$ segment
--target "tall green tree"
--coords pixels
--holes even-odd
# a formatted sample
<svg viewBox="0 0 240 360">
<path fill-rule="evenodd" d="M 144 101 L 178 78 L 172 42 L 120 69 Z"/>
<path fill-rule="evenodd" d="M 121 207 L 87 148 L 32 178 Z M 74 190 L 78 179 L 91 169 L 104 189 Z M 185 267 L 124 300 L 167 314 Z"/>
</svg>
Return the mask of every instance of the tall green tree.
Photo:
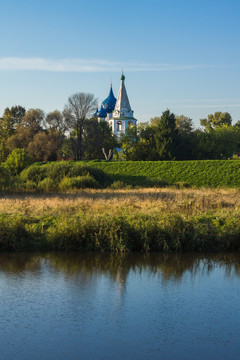
<svg viewBox="0 0 240 360">
<path fill-rule="evenodd" d="M 178 115 L 180 116 L 176 116 L 176 128 L 178 131 L 178 144 L 176 152 L 176 160 L 189 160 L 193 159 L 194 146 L 195 142 L 195 133 L 192 119 L 183 115 Z"/>
<path fill-rule="evenodd" d="M 159 160 L 174 160 L 176 157 L 176 151 L 178 143 L 178 131 L 176 128 L 176 122 L 175 115 L 168 110 L 162 113 L 162 115 L 159 123 L 156 130 L 155 136 L 154 136 L 156 144 L 156 152 L 158 156 Z"/>
<path fill-rule="evenodd" d="M 110 127 L 107 122 L 103 121 L 98 122 L 96 119 L 85 119 L 83 127 L 82 146 L 82 159 L 90 160 L 97 159 L 104 159 L 104 157 L 102 149 L 104 148 L 106 153 L 115 148 L 118 144 L 115 135 L 113 135 Z M 75 129 L 64 141 L 63 152 L 66 157 L 71 157 L 77 160 L 77 134 Z"/>
<path fill-rule="evenodd" d="M 156 146 L 154 136 L 156 132 L 156 125 L 149 125 L 149 123 L 141 123 L 128 128 L 127 127 L 126 133 L 121 136 L 121 145 L 124 150 L 127 160 L 140 161 L 148 161 L 157 159 L 156 154 L 156 150 L 155 152 Z"/>
<path fill-rule="evenodd" d="M 117 145 L 117 141 L 115 135 L 113 135 L 111 129 L 106 121 L 101 121 L 99 122 L 95 119 L 90 119 L 85 121 L 84 125 L 83 140 L 83 158 L 88 160 L 95 159 L 104 159 L 104 157 L 102 149 L 104 148 L 106 153 L 108 154 L 109 150 L 113 150 Z"/>
</svg>

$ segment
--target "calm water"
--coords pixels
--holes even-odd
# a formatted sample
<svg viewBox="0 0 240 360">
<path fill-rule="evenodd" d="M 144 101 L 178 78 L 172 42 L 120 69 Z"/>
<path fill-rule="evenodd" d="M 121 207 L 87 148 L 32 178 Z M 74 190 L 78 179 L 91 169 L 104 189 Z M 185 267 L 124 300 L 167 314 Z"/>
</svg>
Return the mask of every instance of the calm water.
<svg viewBox="0 0 240 360">
<path fill-rule="evenodd" d="M 153 359 L 240 359 L 240 254 L 216 255 L 140 255 L 121 256 L 78 254 L 54 254 L 0 254 L 0 359 Z"/>
</svg>

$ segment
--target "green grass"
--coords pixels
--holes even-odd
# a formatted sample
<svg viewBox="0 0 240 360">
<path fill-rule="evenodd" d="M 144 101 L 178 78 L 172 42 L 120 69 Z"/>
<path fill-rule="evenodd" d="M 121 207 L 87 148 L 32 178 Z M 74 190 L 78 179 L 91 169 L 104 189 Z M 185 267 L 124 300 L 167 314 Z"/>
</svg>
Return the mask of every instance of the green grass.
<svg viewBox="0 0 240 360">
<path fill-rule="evenodd" d="M 142 162 L 144 161 L 110 162 L 89 162 L 88 164 L 102 170 L 108 175 L 110 175 L 113 181 L 122 181 L 130 185 L 151 185 L 158 181 L 172 185 L 176 183 L 183 183 L 198 187 L 240 187 L 240 161 L 232 160 L 197 160 L 195 161 L 155 161 L 157 162 L 150 161 Z"/>
<path fill-rule="evenodd" d="M 34 164 L 23 170 L 19 176 L 11 177 L 5 169 L 0 168 L 0 190 L 13 191 L 35 191 L 54 192 L 86 188 L 104 188 L 109 187 L 116 188 L 133 187 L 137 186 L 144 187 L 159 187 L 174 186 L 178 188 L 191 187 L 232 188 L 236 188 L 240 187 L 240 161 L 232 160 L 200 160 L 198 161 L 157 161 L 135 162 L 131 161 L 115 162 L 98 161 L 80 162 L 60 162 L 38 163 Z"/>
<path fill-rule="evenodd" d="M 188 218 L 174 214 L 150 216 L 146 214 L 119 216 L 107 214 L 96 214 L 95 216 L 83 214 L 68 216 L 55 215 L 42 217 L 11 215 L 4 214 L 0 215 L 0 251 L 48 250 L 79 251 L 122 252 L 138 251 L 147 252 L 153 251 L 170 252 L 197 251 L 240 251 L 240 217 L 238 213 L 233 216 L 223 215 L 219 216 L 203 215 Z"/>
</svg>

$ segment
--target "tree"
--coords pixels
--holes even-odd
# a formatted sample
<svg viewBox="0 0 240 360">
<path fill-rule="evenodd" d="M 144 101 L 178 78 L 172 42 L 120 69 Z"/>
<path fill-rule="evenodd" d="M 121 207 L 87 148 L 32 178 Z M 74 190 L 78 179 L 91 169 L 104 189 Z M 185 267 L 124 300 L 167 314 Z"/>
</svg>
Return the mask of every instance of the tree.
<svg viewBox="0 0 240 360">
<path fill-rule="evenodd" d="M 156 127 L 158 126 L 161 120 L 161 117 L 153 117 L 155 118 L 151 118 L 150 121 L 150 125 Z"/>
<path fill-rule="evenodd" d="M 208 118 L 201 119 L 200 122 L 201 126 L 205 127 L 205 129 L 208 133 L 209 132 L 213 129 L 216 129 L 217 127 L 221 127 L 225 125 L 230 126 L 231 126 L 232 122 L 232 120 L 231 116 L 228 112 L 222 113 L 224 112 L 215 112 L 215 114 L 210 114 L 209 113 Z"/>
<path fill-rule="evenodd" d="M 178 131 L 176 128 L 176 122 L 175 115 L 168 110 L 164 112 L 163 113 L 159 123 L 157 127 L 156 132 L 154 136 L 156 144 L 156 151 L 158 156 L 160 160 L 174 160 L 176 157 L 176 153 L 178 137 Z"/>
<path fill-rule="evenodd" d="M 9 150 L 7 146 L 7 141 L 10 136 L 12 136 L 17 125 L 18 124 L 22 121 L 22 119 L 25 114 L 25 108 L 24 108 L 20 106 L 13 106 L 15 107 L 7 108 L 4 111 L 3 117 L 0 120 L 0 162 L 3 162 L 7 157 L 9 153 Z"/>
<path fill-rule="evenodd" d="M 225 126 L 220 127 L 215 129 L 215 131 L 210 135 L 213 137 L 214 147 L 214 158 L 217 159 L 224 159 L 231 158 L 234 154 L 239 152 L 240 148 L 239 149 L 240 139 L 240 128 L 225 125 Z"/>
<path fill-rule="evenodd" d="M 39 109 L 32 109 L 28 110 L 22 119 L 22 124 L 26 127 L 31 128 L 36 131 L 38 131 L 42 128 L 44 121 L 45 114 L 44 114 L 43 110 Z"/>
<path fill-rule="evenodd" d="M 239 120 L 232 126 L 238 128 L 240 129 L 240 120 Z"/>
<path fill-rule="evenodd" d="M 25 108 L 19 105 L 18 106 L 14 106 L 10 108 L 7 107 L 4 111 L 3 118 L 8 119 L 9 124 L 12 129 L 15 129 L 17 125 L 17 124 L 21 123 L 22 120 L 26 112 Z"/>
<path fill-rule="evenodd" d="M 193 159 L 193 150 L 194 146 L 195 134 L 193 127 L 193 123 L 192 119 L 187 117 L 183 115 L 179 115 L 181 116 L 176 116 L 176 128 L 178 131 L 178 145 L 176 153 L 176 159 L 179 160 L 189 160 Z"/>
<path fill-rule="evenodd" d="M 85 93 L 76 93 L 68 98 L 68 102 L 65 108 L 65 118 L 66 124 L 69 130 L 75 131 L 76 139 L 75 145 L 76 147 L 75 152 L 74 150 L 76 160 L 81 160 L 83 157 L 83 131 L 84 123 L 88 117 L 91 117 L 97 106 L 97 100 L 95 99 L 93 94 Z"/>
<path fill-rule="evenodd" d="M 103 121 L 98 122 L 96 119 L 86 119 L 83 126 L 82 147 L 82 159 L 90 160 L 95 159 L 103 159 L 104 157 L 102 150 L 103 147 L 106 153 L 109 153 L 109 150 L 113 150 L 117 145 L 117 141 L 115 135 L 113 135 L 110 127 L 107 122 Z M 63 153 L 68 157 L 72 157 L 76 159 L 77 157 L 76 151 L 77 147 L 77 135 L 75 129 L 69 137 L 64 140 Z"/>
<path fill-rule="evenodd" d="M 176 116 L 176 128 L 178 129 L 179 133 L 183 134 L 187 135 L 186 134 L 190 135 L 193 131 L 194 130 L 193 123 L 192 119 L 188 117 L 183 115 L 178 115 L 180 116 Z"/>
<path fill-rule="evenodd" d="M 156 154 L 156 146 L 154 136 L 156 132 L 156 125 L 149 125 L 149 123 L 141 123 L 136 126 L 135 125 L 126 129 L 126 133 L 121 135 L 121 146 L 124 150 L 125 155 L 127 160 L 140 161 L 149 161 L 157 159 Z"/>
<path fill-rule="evenodd" d="M 103 159 L 104 157 L 103 153 L 102 148 L 104 148 L 107 155 L 111 149 L 112 151 L 117 145 L 116 137 L 112 133 L 111 129 L 106 121 L 101 121 L 99 122 L 95 119 L 85 120 L 84 126 L 83 141 L 83 155 L 84 159 Z"/>
<path fill-rule="evenodd" d="M 48 131 L 40 131 L 36 133 L 32 140 L 28 145 L 27 149 L 32 161 L 54 161 L 56 160 L 62 144 L 62 136 L 58 131 L 54 130 L 50 130 Z"/>
<path fill-rule="evenodd" d="M 47 126 L 48 127 L 53 130 L 55 130 L 59 132 L 63 135 L 64 135 L 67 129 L 66 123 L 65 120 L 65 115 L 64 111 L 62 114 L 60 111 L 56 110 L 53 111 L 47 114 L 45 121 Z M 66 115 L 68 115 L 67 113 Z"/>
<path fill-rule="evenodd" d="M 44 119 L 44 112 L 40 109 L 31 109 L 26 112 L 22 119 L 22 122 L 17 125 L 13 135 L 7 140 L 7 147 L 11 150 L 15 149 L 16 148 L 27 148 L 29 143 L 32 141 L 34 136 L 40 131 L 42 131 L 42 126 Z"/>
</svg>

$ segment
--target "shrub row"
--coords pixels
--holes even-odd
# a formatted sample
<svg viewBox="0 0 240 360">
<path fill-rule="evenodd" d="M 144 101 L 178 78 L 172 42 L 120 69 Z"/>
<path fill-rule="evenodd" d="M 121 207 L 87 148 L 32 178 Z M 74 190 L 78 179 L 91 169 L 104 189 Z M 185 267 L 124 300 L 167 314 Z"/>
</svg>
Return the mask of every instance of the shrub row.
<svg viewBox="0 0 240 360">
<path fill-rule="evenodd" d="M 19 176 L 12 176 L 10 172 L 4 167 L 0 167 L 0 190 L 19 191 L 43 191 L 48 192 L 69 190 L 70 189 L 93 188 L 99 188 L 107 186 L 109 183 L 109 178 L 102 170 L 82 163 L 66 162 L 55 162 L 53 163 L 33 164 L 21 172 Z"/>
</svg>

